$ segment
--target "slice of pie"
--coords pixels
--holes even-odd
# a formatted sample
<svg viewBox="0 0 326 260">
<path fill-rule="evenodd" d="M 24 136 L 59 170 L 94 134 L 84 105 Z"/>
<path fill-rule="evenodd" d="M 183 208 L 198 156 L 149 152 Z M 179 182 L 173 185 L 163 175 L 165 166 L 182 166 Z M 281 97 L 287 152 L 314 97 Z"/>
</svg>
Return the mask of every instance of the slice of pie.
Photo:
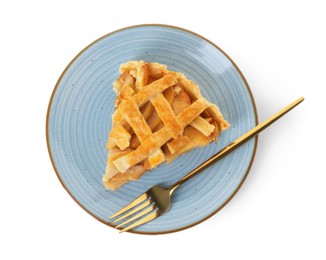
<svg viewBox="0 0 326 260">
<path fill-rule="evenodd" d="M 194 148 L 208 145 L 211 141 L 217 141 L 219 133 L 229 127 L 229 123 L 225 121 L 219 109 L 216 105 L 209 102 L 201 95 L 199 87 L 193 82 L 187 79 L 184 74 L 167 70 L 166 66 L 155 62 L 149 63 L 142 61 L 131 61 L 120 66 L 120 75 L 113 85 L 117 96 L 115 100 L 115 110 L 112 117 L 112 127 L 106 147 L 109 151 L 106 171 L 102 180 L 105 187 L 114 191 L 127 182 L 137 180 L 147 171 L 154 168 L 165 161 L 169 163 L 182 154 Z"/>
</svg>

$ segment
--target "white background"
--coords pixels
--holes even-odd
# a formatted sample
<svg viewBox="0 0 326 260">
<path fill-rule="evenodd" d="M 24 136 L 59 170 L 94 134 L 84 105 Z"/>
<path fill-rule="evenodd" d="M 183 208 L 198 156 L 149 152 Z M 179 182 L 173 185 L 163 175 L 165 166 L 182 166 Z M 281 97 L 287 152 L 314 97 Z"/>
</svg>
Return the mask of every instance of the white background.
<svg viewBox="0 0 326 260">
<path fill-rule="evenodd" d="M 1 171 L 0 194 L 0 259 L 120 259 L 147 259 L 151 256 L 160 259 L 201 259 L 207 256 L 212 259 L 326 259 L 326 200 L 325 137 L 326 37 L 326 10 L 321 1 L 183 1 L 88 1 L 0 1 L 0 112 L 1 124 L 0 131 Z M 224 50 L 237 64 L 244 74 L 252 90 L 256 103 L 260 121 L 301 96 L 307 99 L 295 109 L 260 135 L 256 156 L 248 178 L 238 193 L 224 209 L 206 221 L 192 228 L 176 233 L 156 236 L 123 234 L 99 222 L 88 214 L 75 203 L 61 185 L 52 167 L 48 154 L 45 135 L 45 124 L 48 101 L 58 78 L 65 67 L 81 49 L 98 38 L 114 30 L 128 26 L 142 23 L 160 23 L 178 26 L 191 30 L 211 40 Z"/>
</svg>

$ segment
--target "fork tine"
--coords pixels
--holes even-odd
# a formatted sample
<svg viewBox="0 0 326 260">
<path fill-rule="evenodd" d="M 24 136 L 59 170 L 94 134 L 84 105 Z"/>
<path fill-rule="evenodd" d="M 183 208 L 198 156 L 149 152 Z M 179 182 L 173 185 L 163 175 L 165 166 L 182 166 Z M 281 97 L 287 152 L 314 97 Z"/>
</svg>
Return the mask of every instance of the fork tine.
<svg viewBox="0 0 326 260">
<path fill-rule="evenodd" d="M 118 228 L 127 224 L 141 217 L 154 210 L 155 209 L 156 209 L 155 205 L 150 205 L 149 207 L 132 217 L 120 224 L 115 227 L 116 228 Z"/>
<path fill-rule="evenodd" d="M 121 230 L 120 231 L 119 233 L 121 233 L 129 230 L 133 228 L 146 223 L 158 217 L 159 215 L 158 211 L 155 211 L 150 214 L 146 216 L 138 221 L 132 224 Z"/>
<path fill-rule="evenodd" d="M 133 207 L 135 208 L 131 210 L 125 213 L 126 214 L 119 214 L 122 215 L 122 216 L 113 221 L 112 224 L 120 221 L 126 218 L 127 217 L 132 215 L 138 212 L 142 209 L 146 208 L 148 206 L 152 203 L 151 200 L 145 200 L 145 202 L 144 203 L 140 203 L 137 205 Z"/>
<path fill-rule="evenodd" d="M 114 218 L 130 209 L 142 202 L 146 200 L 148 197 L 149 196 L 145 193 L 141 195 L 133 201 L 124 207 L 120 210 L 115 213 L 111 216 L 108 218 L 110 219 Z"/>
</svg>

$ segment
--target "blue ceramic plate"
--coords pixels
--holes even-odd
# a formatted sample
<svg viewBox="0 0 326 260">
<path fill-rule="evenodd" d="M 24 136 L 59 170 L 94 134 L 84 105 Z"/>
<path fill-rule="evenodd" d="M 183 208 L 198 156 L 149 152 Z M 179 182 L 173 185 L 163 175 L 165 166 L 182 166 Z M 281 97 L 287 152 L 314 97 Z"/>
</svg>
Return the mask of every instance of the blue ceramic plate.
<svg viewBox="0 0 326 260">
<path fill-rule="evenodd" d="M 95 41 L 79 53 L 66 68 L 57 82 L 50 101 L 47 118 L 47 139 L 50 156 L 55 170 L 64 187 L 80 206 L 103 223 L 111 225 L 107 217 L 155 184 L 170 185 L 248 130 L 256 125 L 257 119 L 254 101 L 249 88 L 242 74 L 232 60 L 218 47 L 206 39 L 192 32 L 179 28 L 163 25 L 142 25 L 127 28 L 113 32 Z M 170 70 L 182 72 L 201 87 L 202 94 L 210 101 L 218 104 L 225 118 L 233 125 L 219 136 L 219 142 L 213 143 L 206 147 L 194 150 L 180 157 L 169 165 L 163 164 L 146 174 L 138 181 L 127 184 L 116 191 L 106 191 L 101 183 L 101 179 L 106 167 L 107 153 L 105 146 L 111 126 L 111 119 L 115 94 L 112 89 L 112 83 L 118 76 L 119 65 L 131 60 L 155 61 L 167 65 Z M 151 234 L 166 233 L 185 229 L 201 222 L 214 214 L 229 201 L 240 187 L 247 175 L 253 160 L 257 140 L 253 139 L 225 158 L 180 187 L 174 194 L 173 205 L 169 212 L 155 220 L 137 228 L 133 232 Z"/>
</svg>

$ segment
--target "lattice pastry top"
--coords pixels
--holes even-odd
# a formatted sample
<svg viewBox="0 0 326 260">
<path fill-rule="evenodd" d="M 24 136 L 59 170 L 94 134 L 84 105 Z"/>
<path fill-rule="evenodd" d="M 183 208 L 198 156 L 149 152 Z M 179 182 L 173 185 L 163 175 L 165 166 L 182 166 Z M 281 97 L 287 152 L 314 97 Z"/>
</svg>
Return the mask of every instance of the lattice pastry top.
<svg viewBox="0 0 326 260">
<path fill-rule="evenodd" d="M 165 161 L 169 163 L 179 155 L 199 146 L 204 146 L 217 139 L 219 133 L 229 127 L 229 123 L 225 121 L 219 109 L 216 105 L 209 102 L 201 95 L 199 88 L 195 83 L 189 80 L 181 73 L 169 71 L 166 66 L 158 63 L 147 63 L 143 61 L 131 61 L 120 66 L 120 75 L 113 85 L 117 96 L 115 102 L 115 109 L 112 119 L 112 127 L 107 144 L 109 152 L 106 172 L 102 180 L 106 188 L 114 190 L 127 182 L 139 179 L 143 173 L 155 167 Z"/>
</svg>

